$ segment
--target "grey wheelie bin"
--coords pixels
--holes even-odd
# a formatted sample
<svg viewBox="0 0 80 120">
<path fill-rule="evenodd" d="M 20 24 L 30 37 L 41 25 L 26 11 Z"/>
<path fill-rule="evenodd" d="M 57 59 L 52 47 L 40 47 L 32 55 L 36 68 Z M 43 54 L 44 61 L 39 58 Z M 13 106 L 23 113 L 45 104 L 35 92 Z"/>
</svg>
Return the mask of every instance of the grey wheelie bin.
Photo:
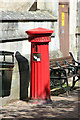
<svg viewBox="0 0 80 120">
<path fill-rule="evenodd" d="M 0 51 L 0 97 L 3 97 L 11 95 L 10 94 L 11 87 L 12 75 L 14 64 L 14 52 L 2 51 Z"/>
</svg>

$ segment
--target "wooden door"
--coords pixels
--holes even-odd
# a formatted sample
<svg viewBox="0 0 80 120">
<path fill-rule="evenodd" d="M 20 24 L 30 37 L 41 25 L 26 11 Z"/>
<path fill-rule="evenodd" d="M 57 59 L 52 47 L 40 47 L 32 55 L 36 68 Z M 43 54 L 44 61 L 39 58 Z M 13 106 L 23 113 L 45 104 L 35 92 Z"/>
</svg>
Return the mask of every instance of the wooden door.
<svg viewBox="0 0 80 120">
<path fill-rule="evenodd" d="M 69 3 L 68 2 L 66 3 L 63 2 L 59 3 L 59 32 L 60 46 L 60 50 L 63 54 L 63 56 L 65 56 L 69 55 Z"/>
</svg>

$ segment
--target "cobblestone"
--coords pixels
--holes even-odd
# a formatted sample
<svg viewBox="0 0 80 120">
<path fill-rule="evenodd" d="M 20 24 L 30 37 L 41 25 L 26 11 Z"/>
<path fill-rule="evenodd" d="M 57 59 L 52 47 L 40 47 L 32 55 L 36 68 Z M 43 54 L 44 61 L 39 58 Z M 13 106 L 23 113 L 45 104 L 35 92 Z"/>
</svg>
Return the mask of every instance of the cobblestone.
<svg viewBox="0 0 80 120">
<path fill-rule="evenodd" d="M 10 119 L 14 119 L 17 120 L 22 118 L 23 119 L 41 119 L 43 118 L 44 120 L 48 119 L 59 118 L 59 120 L 60 120 L 61 117 L 61 120 L 64 118 L 68 119 L 72 119 L 70 118 L 77 120 L 77 119 L 79 120 L 80 112 L 79 105 L 80 107 L 80 88 L 76 88 L 78 89 L 71 91 L 69 96 L 66 96 L 66 94 L 63 94 L 63 96 L 59 95 L 60 96 L 51 96 L 51 97 L 52 102 L 51 103 L 37 104 L 32 104 L 28 102 L 19 100 L 14 101 L 10 103 L 5 106 L 3 106 L 1 112 L 0 110 L 1 115 L 0 113 L 0 118 L 7 119 L 5 118 L 12 120 Z"/>
</svg>

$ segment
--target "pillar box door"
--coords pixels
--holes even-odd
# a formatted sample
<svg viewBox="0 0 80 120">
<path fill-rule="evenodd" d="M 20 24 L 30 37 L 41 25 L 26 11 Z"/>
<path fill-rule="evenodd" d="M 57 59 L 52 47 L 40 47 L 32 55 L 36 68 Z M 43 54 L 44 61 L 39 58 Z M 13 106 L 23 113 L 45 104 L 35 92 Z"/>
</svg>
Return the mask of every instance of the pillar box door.
<svg viewBox="0 0 80 120">
<path fill-rule="evenodd" d="M 32 29 L 25 32 L 29 35 L 29 42 L 31 42 L 31 66 L 30 70 L 31 68 L 30 73 L 30 98 L 33 99 L 39 99 L 41 100 L 50 99 L 50 78 L 49 63 L 49 42 L 51 41 L 50 38 L 50 37 L 53 32 L 53 30 L 50 30 L 42 28 L 34 28 L 36 29 Z"/>
</svg>

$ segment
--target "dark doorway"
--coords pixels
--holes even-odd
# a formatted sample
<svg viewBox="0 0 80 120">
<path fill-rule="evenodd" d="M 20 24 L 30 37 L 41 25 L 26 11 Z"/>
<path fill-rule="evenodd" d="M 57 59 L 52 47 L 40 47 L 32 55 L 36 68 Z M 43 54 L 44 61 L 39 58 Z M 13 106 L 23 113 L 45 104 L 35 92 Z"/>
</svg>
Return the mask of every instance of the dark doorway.
<svg viewBox="0 0 80 120">
<path fill-rule="evenodd" d="M 17 59 L 19 68 L 20 80 L 20 100 L 26 100 L 28 97 L 28 93 L 29 79 L 29 65 L 28 60 L 17 51 L 15 55 L 16 59 Z"/>
</svg>

